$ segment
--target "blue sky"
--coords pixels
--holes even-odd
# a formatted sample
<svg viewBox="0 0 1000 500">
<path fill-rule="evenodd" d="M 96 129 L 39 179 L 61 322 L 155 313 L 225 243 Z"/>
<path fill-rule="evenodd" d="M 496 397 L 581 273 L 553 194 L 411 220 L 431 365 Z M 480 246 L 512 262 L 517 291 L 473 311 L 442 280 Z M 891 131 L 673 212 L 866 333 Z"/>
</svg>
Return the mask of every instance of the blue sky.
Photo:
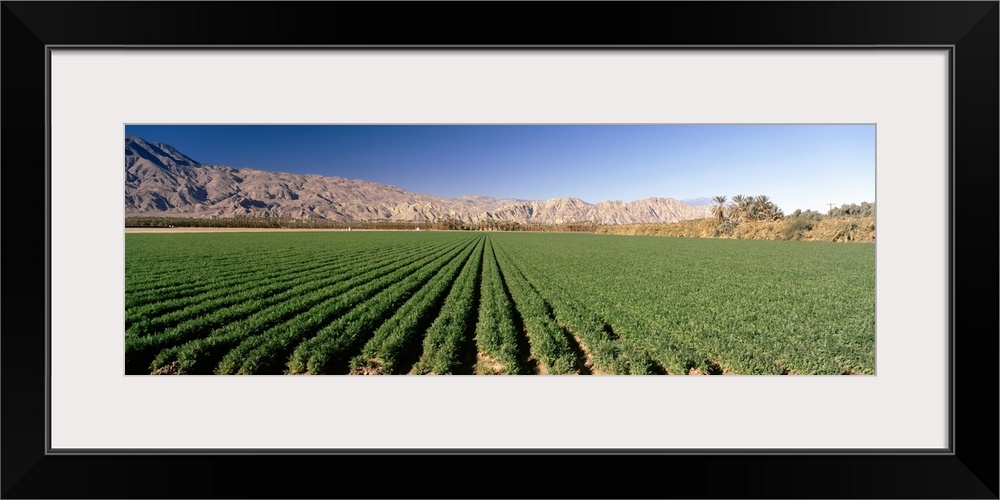
<svg viewBox="0 0 1000 500">
<path fill-rule="evenodd" d="M 829 204 L 875 202 L 875 125 L 274 125 L 127 125 L 124 133 L 168 144 L 201 163 L 368 180 L 392 185 L 414 192 L 449 197 L 470 194 L 527 199 L 576 197 L 591 203 L 608 200 L 631 201 L 651 197 L 686 199 L 724 195 L 767 195 L 788 214 L 798 208 L 826 211 Z"/>
</svg>

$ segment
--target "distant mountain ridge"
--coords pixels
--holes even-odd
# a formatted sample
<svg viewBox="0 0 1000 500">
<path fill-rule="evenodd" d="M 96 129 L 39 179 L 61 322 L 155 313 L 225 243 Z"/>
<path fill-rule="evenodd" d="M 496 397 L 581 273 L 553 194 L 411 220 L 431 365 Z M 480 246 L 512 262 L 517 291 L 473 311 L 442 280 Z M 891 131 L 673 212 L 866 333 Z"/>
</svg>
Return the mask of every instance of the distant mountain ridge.
<svg viewBox="0 0 1000 500">
<path fill-rule="evenodd" d="M 303 175 L 199 163 L 167 144 L 149 142 L 136 136 L 125 136 L 125 216 L 217 217 L 252 216 L 289 217 L 297 219 L 322 219 L 346 222 L 369 220 L 414 221 L 438 221 L 454 219 L 467 223 L 475 223 L 489 220 L 547 224 L 590 221 L 602 224 L 621 224 L 669 222 L 710 217 L 710 208 L 692 206 L 671 198 L 649 198 L 632 202 L 606 201 L 594 204 L 568 197 L 545 200 L 527 200 L 489 197 L 471 194 L 450 198 L 408 192 L 397 187 L 368 181 L 316 175 Z"/>
</svg>

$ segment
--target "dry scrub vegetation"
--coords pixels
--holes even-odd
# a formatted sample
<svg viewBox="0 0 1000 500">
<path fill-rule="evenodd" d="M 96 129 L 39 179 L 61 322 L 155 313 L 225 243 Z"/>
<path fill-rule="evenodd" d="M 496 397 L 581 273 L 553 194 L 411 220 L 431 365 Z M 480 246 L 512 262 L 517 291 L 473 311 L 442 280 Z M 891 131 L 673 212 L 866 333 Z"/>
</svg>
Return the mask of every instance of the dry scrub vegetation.
<svg viewBox="0 0 1000 500">
<path fill-rule="evenodd" d="M 839 242 L 862 242 L 873 243 L 875 239 L 875 217 L 838 217 L 816 221 L 792 218 L 775 221 L 745 221 L 737 223 L 731 220 L 703 219 L 661 224 L 637 224 L 599 227 L 595 232 L 603 234 L 665 236 L 670 237 L 746 239 L 761 240 L 785 240 Z"/>
</svg>

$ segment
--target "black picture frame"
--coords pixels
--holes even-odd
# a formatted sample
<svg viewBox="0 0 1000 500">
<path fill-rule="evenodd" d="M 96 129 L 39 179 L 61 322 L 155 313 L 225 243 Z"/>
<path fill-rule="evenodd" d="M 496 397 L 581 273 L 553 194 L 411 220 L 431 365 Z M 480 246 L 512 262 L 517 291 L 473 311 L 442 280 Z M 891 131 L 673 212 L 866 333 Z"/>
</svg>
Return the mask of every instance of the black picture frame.
<svg viewBox="0 0 1000 500">
<path fill-rule="evenodd" d="M 161 498 L 526 497 L 627 498 L 650 497 L 727 498 L 998 498 L 997 315 L 997 252 L 998 86 L 998 2 L 692 2 L 540 3 L 114 2 L 3 2 L 2 7 L 2 147 L 4 227 L 8 236 L 1 253 L 18 281 L 5 289 L 0 356 L 2 395 L 2 497 L 7 498 Z M 86 47 L 121 46 L 413 46 L 647 47 L 670 46 L 907 47 L 951 46 L 953 89 L 953 145 L 951 227 L 952 404 L 952 445 L 950 454 L 725 454 L 645 455 L 623 454 L 366 454 L 362 455 L 244 454 L 48 454 L 46 441 L 47 301 L 49 234 L 45 223 L 47 174 L 47 47 L 52 45 Z M 382 481 L 365 480 L 373 470 L 386 474 Z M 847 412 L 861 419 L 864 408 Z M 566 464 L 579 475 L 561 473 Z M 21 269 L 34 275 L 21 279 Z"/>
</svg>

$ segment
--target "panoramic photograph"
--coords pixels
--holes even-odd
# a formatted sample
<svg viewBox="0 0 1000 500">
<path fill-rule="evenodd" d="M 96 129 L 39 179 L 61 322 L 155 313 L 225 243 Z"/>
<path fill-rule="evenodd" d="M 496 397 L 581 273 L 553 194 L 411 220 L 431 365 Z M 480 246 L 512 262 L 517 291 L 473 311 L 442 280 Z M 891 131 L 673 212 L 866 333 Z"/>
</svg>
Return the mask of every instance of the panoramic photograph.
<svg viewBox="0 0 1000 500">
<path fill-rule="evenodd" d="M 875 375 L 875 128 L 874 124 L 788 125 L 125 125 L 124 129 L 125 375 Z"/>
</svg>

